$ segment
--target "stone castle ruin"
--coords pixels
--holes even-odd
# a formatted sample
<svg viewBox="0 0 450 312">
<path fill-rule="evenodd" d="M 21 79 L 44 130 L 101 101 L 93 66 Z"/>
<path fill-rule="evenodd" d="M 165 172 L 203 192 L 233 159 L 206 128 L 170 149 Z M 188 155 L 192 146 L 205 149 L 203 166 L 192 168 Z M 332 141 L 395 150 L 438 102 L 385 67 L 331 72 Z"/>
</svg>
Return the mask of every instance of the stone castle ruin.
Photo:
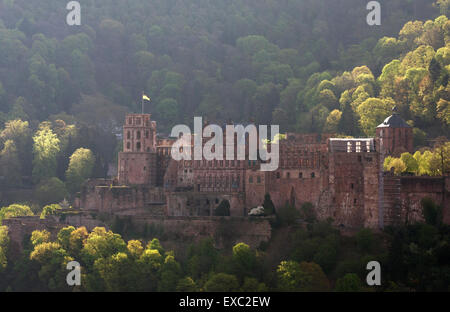
<svg viewBox="0 0 450 312">
<path fill-rule="evenodd" d="M 113 179 L 99 179 L 87 181 L 74 204 L 76 213 L 63 221 L 35 220 L 34 228 L 42 228 L 42 223 L 49 222 L 54 229 L 68 224 L 92 227 L 104 224 L 92 216 L 101 215 L 131 218 L 136 226 L 160 225 L 176 236 L 180 234 L 193 238 L 214 235 L 221 220 L 234 220 L 236 227 L 236 239 L 249 242 L 254 246 L 270 238 L 270 224 L 267 218 L 247 216 L 250 210 L 262 204 L 265 194 L 269 194 L 276 208 L 288 204 L 298 209 L 305 203 L 312 203 L 319 219 L 332 218 L 337 226 L 350 229 L 367 228 L 380 229 L 386 226 L 422 220 L 420 200 L 427 196 L 443 207 L 444 222 L 450 222 L 449 192 L 450 188 L 450 177 L 395 176 L 383 170 L 384 159 L 391 155 L 397 156 L 404 152 L 413 152 L 413 136 L 412 129 L 395 110 L 377 129 L 375 138 L 334 138 L 328 134 L 307 134 L 287 133 L 286 138 L 278 142 L 280 154 L 278 170 L 269 172 L 260 170 L 261 161 L 245 160 L 188 160 L 176 161 L 171 158 L 171 150 L 176 139 L 158 137 L 156 123 L 149 114 L 128 114 L 123 127 L 123 149 L 118 158 L 118 176 Z M 230 208 L 230 217 L 214 217 L 214 211 L 221 202 L 227 200 Z M 7 225 L 12 226 L 11 232 L 25 232 L 17 218 L 3 221 Z M 28 217 L 24 221 L 31 230 L 33 221 Z"/>
</svg>

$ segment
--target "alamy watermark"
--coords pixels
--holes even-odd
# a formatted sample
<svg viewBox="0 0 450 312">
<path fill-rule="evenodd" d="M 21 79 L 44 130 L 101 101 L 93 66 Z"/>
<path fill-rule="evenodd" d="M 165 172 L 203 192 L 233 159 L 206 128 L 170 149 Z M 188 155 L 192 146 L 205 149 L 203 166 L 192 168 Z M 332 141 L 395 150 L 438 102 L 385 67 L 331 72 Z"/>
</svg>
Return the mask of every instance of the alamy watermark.
<svg viewBox="0 0 450 312">
<path fill-rule="evenodd" d="M 66 279 L 68 286 L 80 286 L 81 284 L 81 267 L 79 262 L 75 261 L 70 261 L 72 262 L 67 263 L 66 269 L 71 271 L 67 274 Z"/>
<path fill-rule="evenodd" d="M 369 286 L 380 286 L 381 284 L 381 266 L 379 262 L 377 261 L 371 261 L 367 264 L 366 268 L 367 270 L 371 270 L 368 274 L 366 278 L 366 281 Z"/>
<path fill-rule="evenodd" d="M 371 1 L 367 4 L 366 9 L 371 11 L 369 13 L 366 19 L 367 23 L 369 26 L 373 26 L 377 25 L 377 26 L 381 25 L 381 6 L 379 2 L 377 1 Z"/>
<path fill-rule="evenodd" d="M 229 161 L 240 160 L 246 160 L 246 147 L 248 144 L 248 160 L 261 160 L 261 171 L 274 171 L 278 169 L 279 161 L 279 146 L 278 142 L 280 137 L 278 124 L 270 126 L 271 140 L 268 139 L 268 126 L 264 125 L 259 125 L 258 129 L 253 123 L 245 127 L 242 125 L 226 125 L 225 146 L 225 154 L 224 151 L 224 133 L 222 127 L 213 124 L 203 127 L 202 117 L 194 117 L 194 131 L 193 135 L 188 125 L 177 125 L 172 129 L 171 136 L 179 139 L 172 145 L 171 153 L 173 159 L 178 161 L 183 160 L 223 160 L 225 155 L 225 159 Z M 204 144 L 203 143 L 203 138 L 212 138 Z"/>
<path fill-rule="evenodd" d="M 81 7 L 79 2 L 77 1 L 71 1 L 67 3 L 66 8 L 66 9 L 71 11 L 66 15 L 66 21 L 69 26 L 77 26 L 81 25 Z"/>
</svg>

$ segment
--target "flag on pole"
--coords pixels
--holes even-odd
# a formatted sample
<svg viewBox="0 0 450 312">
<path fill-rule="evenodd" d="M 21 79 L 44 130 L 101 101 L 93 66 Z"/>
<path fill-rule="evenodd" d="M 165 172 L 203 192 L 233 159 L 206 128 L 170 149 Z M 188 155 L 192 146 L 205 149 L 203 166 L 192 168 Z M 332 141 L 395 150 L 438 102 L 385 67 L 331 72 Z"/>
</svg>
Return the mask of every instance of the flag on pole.
<svg viewBox="0 0 450 312">
<path fill-rule="evenodd" d="M 143 94 L 142 97 L 143 101 L 144 100 L 150 101 L 151 100 L 147 95 Z"/>
</svg>

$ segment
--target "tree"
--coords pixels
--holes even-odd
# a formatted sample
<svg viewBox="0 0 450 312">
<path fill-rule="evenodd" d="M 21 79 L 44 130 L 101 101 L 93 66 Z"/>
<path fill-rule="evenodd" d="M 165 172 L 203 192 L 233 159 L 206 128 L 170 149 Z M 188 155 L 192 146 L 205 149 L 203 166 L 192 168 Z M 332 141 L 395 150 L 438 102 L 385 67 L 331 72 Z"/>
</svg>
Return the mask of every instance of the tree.
<svg viewBox="0 0 450 312">
<path fill-rule="evenodd" d="M 71 226 L 70 226 L 62 228 L 58 233 L 57 236 L 58 243 L 62 246 L 62 248 L 69 252 L 70 255 L 71 253 L 70 238 L 72 233 L 75 231 L 75 227 Z"/>
<path fill-rule="evenodd" d="M 85 241 L 82 251 L 83 258 L 85 263 L 93 265 L 94 261 L 100 258 L 106 258 L 110 257 L 119 253 L 124 253 L 126 250 L 126 244 L 120 235 L 116 234 L 111 231 L 106 231 L 105 227 L 96 227 L 89 234 Z M 118 260 L 122 256 L 118 256 Z"/>
<path fill-rule="evenodd" d="M 182 276 L 182 270 L 180 265 L 175 259 L 172 253 L 167 255 L 161 268 L 160 274 L 160 280 L 158 284 L 158 291 L 168 292 L 171 291 L 175 291 L 177 287 L 178 283 Z"/>
<path fill-rule="evenodd" d="M 299 213 L 296 208 L 287 202 L 282 208 L 278 209 L 277 216 L 278 219 L 281 225 L 291 225 L 295 223 L 299 215 Z"/>
<path fill-rule="evenodd" d="M 119 252 L 105 258 L 101 257 L 94 261 L 94 268 L 103 280 L 107 291 L 136 291 L 138 285 L 137 280 L 139 277 L 136 268 L 135 263 L 131 260 L 125 252 Z"/>
<path fill-rule="evenodd" d="M 392 99 L 387 99 L 369 98 L 357 107 L 356 111 L 360 118 L 360 124 L 362 129 L 367 136 L 372 136 L 375 132 L 376 128 L 391 112 L 392 108 L 395 104 Z"/>
<path fill-rule="evenodd" d="M 356 236 L 356 240 L 358 248 L 361 252 L 365 253 L 369 253 L 372 249 L 375 243 L 372 231 L 368 228 L 364 228 L 359 231 Z"/>
<path fill-rule="evenodd" d="M 141 242 L 137 240 L 130 240 L 129 242 L 128 240 L 127 246 L 128 254 L 135 259 L 138 259 L 142 254 L 144 250 L 144 249 Z"/>
<path fill-rule="evenodd" d="M 63 208 L 58 204 L 52 204 L 50 205 L 45 205 L 43 209 L 40 216 L 41 219 L 45 219 L 47 215 L 53 215 L 55 214 Z"/>
<path fill-rule="evenodd" d="M 49 127 L 44 127 L 38 131 L 33 138 L 34 143 L 33 146 L 33 179 L 36 184 L 41 180 L 45 178 L 50 178 L 56 176 L 57 160 L 57 156 L 60 150 L 60 141 L 57 137 Z"/>
<path fill-rule="evenodd" d="M 74 152 L 70 158 L 69 166 L 66 172 L 67 188 L 72 194 L 79 190 L 80 190 L 82 184 L 87 178 L 91 177 L 95 162 L 95 158 L 93 154 L 89 149 L 83 148 L 79 148 Z"/>
<path fill-rule="evenodd" d="M 340 292 L 357 292 L 362 291 L 362 283 L 360 279 L 357 274 L 351 273 L 347 273 L 346 275 L 340 278 L 336 281 L 335 291 Z"/>
<path fill-rule="evenodd" d="M 186 277 L 184 278 L 179 280 L 176 289 L 177 292 L 194 292 L 198 291 L 197 285 L 195 284 L 194 280 L 190 277 Z"/>
<path fill-rule="evenodd" d="M 7 140 L 4 144 L 3 150 L 0 151 L 0 174 L 3 178 L 2 184 L 5 186 L 12 187 L 21 185 L 21 177 L 22 170 L 19 155 L 15 143 L 11 140 Z"/>
<path fill-rule="evenodd" d="M 219 254 L 214 245 L 214 241 L 211 237 L 200 241 L 199 243 L 191 245 L 188 250 L 188 255 L 187 268 L 189 275 L 196 279 L 206 274 L 215 269 L 219 258 Z"/>
<path fill-rule="evenodd" d="M 254 276 L 255 271 L 257 263 L 256 258 L 256 254 L 247 244 L 243 243 L 238 243 L 233 247 L 232 258 L 233 266 L 233 270 L 238 278 L 241 279 L 248 276 Z"/>
<path fill-rule="evenodd" d="M 32 159 L 32 141 L 31 132 L 28 121 L 23 121 L 18 119 L 6 122 L 5 127 L 0 134 L 0 141 L 4 142 L 5 146 L 7 141 L 11 140 L 15 146 L 18 156 L 17 160 L 20 161 L 21 175 L 30 175 L 32 167 L 31 165 Z"/>
<path fill-rule="evenodd" d="M 402 153 L 400 159 L 402 160 L 406 167 L 406 170 L 404 171 L 414 173 L 418 172 L 418 163 L 416 159 L 409 153 Z"/>
<path fill-rule="evenodd" d="M 242 285 L 241 290 L 243 292 L 267 292 L 268 290 L 267 286 L 263 283 L 258 282 L 258 281 L 256 278 L 246 277 Z"/>
<path fill-rule="evenodd" d="M 272 215 L 276 213 L 275 208 L 275 207 L 272 201 L 269 193 L 266 193 L 264 197 L 263 208 L 264 206 L 264 214 L 267 215 Z"/>
<path fill-rule="evenodd" d="M 33 213 L 29 207 L 25 205 L 16 204 L 12 204 L 12 205 L 5 207 L 1 208 L 0 211 L 0 224 L 3 219 L 5 219 L 22 216 L 33 216 Z"/>
<path fill-rule="evenodd" d="M 336 110 L 331 111 L 326 120 L 325 126 L 324 128 L 324 132 L 331 133 L 337 133 L 339 124 L 342 117 L 342 112 L 338 111 L 340 110 L 334 109 Z"/>
<path fill-rule="evenodd" d="M 301 270 L 299 263 L 292 261 L 282 261 L 279 265 L 277 269 L 277 273 L 278 289 L 281 291 L 301 291 L 305 289 L 305 285 L 309 282 L 309 277 L 306 273 Z"/>
<path fill-rule="evenodd" d="M 69 287 L 66 282 L 67 268 L 66 270 L 67 263 L 73 260 L 59 244 L 55 242 L 44 242 L 34 246 L 34 248 L 30 255 L 30 260 L 36 261 L 40 265 L 39 276 L 40 279 L 48 289 L 53 291 L 58 290 L 65 290 Z"/>
<path fill-rule="evenodd" d="M 204 287 L 206 292 L 229 292 L 238 291 L 239 289 L 239 284 L 237 279 L 236 276 L 224 273 L 219 273 L 215 274 L 206 282 Z"/>
<path fill-rule="evenodd" d="M 37 246 L 37 245 L 50 242 L 50 237 L 51 233 L 46 230 L 38 231 L 40 230 L 36 230 L 32 232 L 32 234 L 30 240 L 33 246 Z"/>
<path fill-rule="evenodd" d="M 64 183 L 56 177 L 53 177 L 48 179 L 43 180 L 36 186 L 34 194 L 35 197 L 41 205 L 46 205 L 61 202 L 65 198 L 66 198 L 68 194 Z"/>
<path fill-rule="evenodd" d="M 398 158 L 393 158 L 389 163 L 387 167 L 386 166 L 387 170 L 391 170 L 393 167 L 395 175 L 399 175 L 404 172 L 405 172 L 407 168 L 402 159 Z"/>
</svg>

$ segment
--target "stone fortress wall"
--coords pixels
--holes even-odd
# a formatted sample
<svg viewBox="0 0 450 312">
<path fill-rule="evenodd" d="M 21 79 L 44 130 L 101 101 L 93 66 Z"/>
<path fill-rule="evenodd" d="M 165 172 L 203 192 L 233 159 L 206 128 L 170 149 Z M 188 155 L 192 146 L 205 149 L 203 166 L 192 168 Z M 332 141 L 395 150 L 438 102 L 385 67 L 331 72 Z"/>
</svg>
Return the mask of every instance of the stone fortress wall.
<svg viewBox="0 0 450 312">
<path fill-rule="evenodd" d="M 52 216 L 42 221 L 36 217 L 16 218 L 3 221 L 10 229 L 12 240 L 20 247 L 22 237 L 33 229 L 47 228 L 53 232 L 66 225 L 94 227 L 108 225 L 93 216 L 104 215 L 131 220 L 136 229 L 151 226 L 162 227 L 169 237 L 195 240 L 201 237 L 214 236 L 222 230 L 227 231 L 225 224 L 237 224 L 236 229 L 227 228 L 235 241 L 247 241 L 255 247 L 270 239 L 270 218 L 247 217 L 250 209 L 262 204 L 265 194 L 269 194 L 276 208 L 288 204 L 298 209 L 306 202 L 312 203 L 319 219 L 332 218 L 337 226 L 351 230 L 363 227 L 378 229 L 391 225 L 422 219 L 420 201 L 427 196 L 443 207 L 444 222 L 450 223 L 449 191 L 450 187 L 450 177 L 440 177 L 394 176 L 383 171 L 383 159 L 390 155 L 396 156 L 405 151 L 412 152 L 412 130 L 395 111 L 376 130 L 376 138 L 335 138 L 327 134 L 305 134 L 287 133 L 285 139 L 279 141 L 280 158 L 278 170 L 271 172 L 259 171 L 261 162 L 252 160 L 192 160 L 175 161 L 171 157 L 171 147 L 175 140 L 157 138 L 156 133 L 156 122 L 151 120 L 151 114 L 131 114 L 126 117 L 123 137 L 124 151 L 119 154 L 118 178 L 88 180 L 73 205 L 75 209 L 64 217 Z M 230 203 L 230 217 L 213 217 L 214 210 L 224 199 Z M 246 153 L 248 156 L 248 142 L 246 142 Z"/>
</svg>

